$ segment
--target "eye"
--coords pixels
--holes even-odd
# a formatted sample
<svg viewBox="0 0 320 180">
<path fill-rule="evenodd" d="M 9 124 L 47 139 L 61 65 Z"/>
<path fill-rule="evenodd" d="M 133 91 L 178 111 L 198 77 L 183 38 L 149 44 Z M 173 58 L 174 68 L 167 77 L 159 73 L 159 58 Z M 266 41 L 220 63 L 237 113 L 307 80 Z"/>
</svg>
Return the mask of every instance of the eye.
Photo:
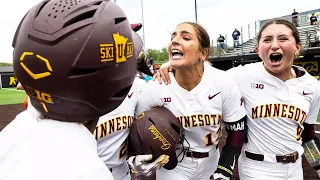
<svg viewBox="0 0 320 180">
<path fill-rule="evenodd" d="M 187 37 L 182 38 L 187 41 L 189 41 L 191 39 Z"/>
<path fill-rule="evenodd" d="M 272 40 L 270 39 L 264 39 L 263 42 L 270 42 Z"/>
<path fill-rule="evenodd" d="M 283 42 L 287 40 L 289 39 L 287 38 L 281 38 L 279 39 L 282 43 Z"/>
</svg>

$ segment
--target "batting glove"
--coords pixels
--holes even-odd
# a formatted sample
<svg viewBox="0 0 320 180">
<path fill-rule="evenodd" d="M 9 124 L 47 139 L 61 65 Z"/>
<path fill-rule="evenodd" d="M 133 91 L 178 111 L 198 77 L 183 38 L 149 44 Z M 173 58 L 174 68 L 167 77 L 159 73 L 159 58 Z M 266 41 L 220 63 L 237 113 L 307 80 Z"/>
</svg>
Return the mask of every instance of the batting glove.
<svg viewBox="0 0 320 180">
<path fill-rule="evenodd" d="M 167 155 L 163 155 L 159 156 L 156 160 L 150 163 L 148 161 L 152 160 L 152 156 L 153 157 L 150 153 L 149 155 L 141 155 L 133 156 L 128 159 L 128 163 L 131 169 L 134 174 L 139 176 L 140 175 L 146 176 L 148 177 L 152 175 L 160 168 L 166 164 L 169 160 L 169 156 Z"/>
<path fill-rule="evenodd" d="M 220 173 L 214 173 L 210 178 L 210 180 L 230 180 L 230 177 L 227 177 Z"/>
</svg>

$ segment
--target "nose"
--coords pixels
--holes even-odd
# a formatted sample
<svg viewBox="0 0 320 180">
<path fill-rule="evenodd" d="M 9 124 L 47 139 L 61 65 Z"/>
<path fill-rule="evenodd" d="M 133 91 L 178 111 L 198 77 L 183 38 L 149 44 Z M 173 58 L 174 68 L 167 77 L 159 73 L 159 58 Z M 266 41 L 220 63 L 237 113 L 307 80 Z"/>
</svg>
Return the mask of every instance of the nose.
<svg viewBox="0 0 320 180">
<path fill-rule="evenodd" d="M 279 49 L 279 44 L 277 40 L 273 40 L 271 45 L 271 49 L 275 51 Z"/>
<path fill-rule="evenodd" d="M 176 36 L 171 40 L 171 44 L 174 45 L 179 45 L 179 43 L 178 36 Z"/>
</svg>

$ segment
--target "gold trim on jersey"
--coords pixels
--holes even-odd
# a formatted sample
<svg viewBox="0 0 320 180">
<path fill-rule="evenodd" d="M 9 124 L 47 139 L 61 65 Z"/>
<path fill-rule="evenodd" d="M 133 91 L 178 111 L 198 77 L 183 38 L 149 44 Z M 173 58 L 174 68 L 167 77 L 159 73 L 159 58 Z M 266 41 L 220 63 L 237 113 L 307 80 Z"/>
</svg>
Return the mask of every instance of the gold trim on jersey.
<svg viewBox="0 0 320 180">
<path fill-rule="evenodd" d="M 130 128 L 134 118 L 133 116 L 119 116 L 104 122 L 96 127 L 94 132 L 94 136 L 96 140 L 97 140 L 115 132 L 122 130 L 124 130 Z"/>
<path fill-rule="evenodd" d="M 265 104 L 258 106 L 253 107 L 252 110 L 252 115 L 251 113 L 252 119 L 271 117 L 287 118 L 295 121 L 299 124 L 302 125 L 305 120 L 307 117 L 307 116 L 306 112 L 299 108 L 292 105 L 283 104 L 277 103 L 279 104 Z"/>
<path fill-rule="evenodd" d="M 176 118 L 181 122 L 181 123 L 183 127 L 196 127 L 209 126 L 213 126 L 220 125 L 220 121 L 222 120 L 222 116 L 219 114 L 199 114 L 199 115 L 181 116 Z"/>
</svg>

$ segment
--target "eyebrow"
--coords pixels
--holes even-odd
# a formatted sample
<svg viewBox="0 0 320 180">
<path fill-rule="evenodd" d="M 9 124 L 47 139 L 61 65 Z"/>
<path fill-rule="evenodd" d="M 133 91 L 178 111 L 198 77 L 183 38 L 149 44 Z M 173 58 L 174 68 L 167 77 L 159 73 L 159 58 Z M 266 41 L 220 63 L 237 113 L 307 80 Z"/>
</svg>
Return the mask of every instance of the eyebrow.
<svg viewBox="0 0 320 180">
<path fill-rule="evenodd" d="M 193 34 L 185 30 L 184 30 L 180 32 L 182 33 L 180 34 L 188 34 L 192 35 Z M 172 36 L 176 36 L 177 34 L 177 32 L 174 32 L 170 35 Z"/>
<path fill-rule="evenodd" d="M 288 37 L 290 35 L 285 34 L 281 34 L 277 37 L 283 37 L 284 36 Z M 270 35 L 266 35 L 268 36 L 264 36 L 263 38 L 272 38 L 274 36 Z"/>
</svg>

